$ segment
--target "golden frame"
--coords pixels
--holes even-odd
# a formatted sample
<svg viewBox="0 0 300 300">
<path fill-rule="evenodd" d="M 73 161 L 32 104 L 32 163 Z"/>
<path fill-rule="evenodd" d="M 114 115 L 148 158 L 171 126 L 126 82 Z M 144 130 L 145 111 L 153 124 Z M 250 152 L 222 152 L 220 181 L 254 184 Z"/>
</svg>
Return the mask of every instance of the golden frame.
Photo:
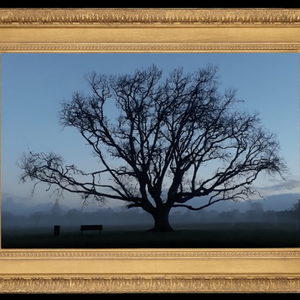
<svg viewBox="0 0 300 300">
<path fill-rule="evenodd" d="M 76 249 L 0 250 L 0 293 L 155 293 L 166 292 L 170 293 L 229 292 L 300 292 L 300 248 L 273 249 L 266 249 L 132 249 L 118 250 Z M 300 9 L 25 9 L 0 9 L 0 53 L 11 52 L 296 52 L 300 52 Z"/>
</svg>

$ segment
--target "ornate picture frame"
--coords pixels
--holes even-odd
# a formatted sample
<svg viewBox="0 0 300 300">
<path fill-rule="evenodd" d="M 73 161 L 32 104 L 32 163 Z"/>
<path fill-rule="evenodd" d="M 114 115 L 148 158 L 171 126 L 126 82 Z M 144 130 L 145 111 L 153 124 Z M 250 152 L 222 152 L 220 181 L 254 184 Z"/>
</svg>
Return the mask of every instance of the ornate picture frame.
<svg viewBox="0 0 300 300">
<path fill-rule="evenodd" d="M 252 292 L 300 292 L 300 248 L 275 249 L 270 249 L 79 249 L 0 249 L 0 293 L 147 293 Z M 58 52 L 64 53 L 121 52 L 200 52 L 300 52 L 300 9 L 23 9 L 19 9 L 0 9 L 0 53 L 30 52 L 35 53 Z"/>
</svg>

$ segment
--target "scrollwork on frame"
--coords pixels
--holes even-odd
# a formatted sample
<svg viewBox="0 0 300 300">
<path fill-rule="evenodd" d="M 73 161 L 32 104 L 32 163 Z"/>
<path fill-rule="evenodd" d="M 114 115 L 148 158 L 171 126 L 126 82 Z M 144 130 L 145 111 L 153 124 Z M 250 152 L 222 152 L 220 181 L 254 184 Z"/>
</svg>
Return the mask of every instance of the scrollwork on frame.
<svg viewBox="0 0 300 300">
<path fill-rule="evenodd" d="M 215 25 L 217 24 L 230 25 L 238 24 L 243 25 L 271 24 L 279 25 L 281 24 L 300 25 L 300 9 L 203 9 L 127 9 L 125 8 L 115 9 L 37 9 L 15 8 L 17 9 L 0 9 L 0 25 L 46 25 L 92 25 L 123 24 L 158 25 L 168 25 L 172 24 L 177 25 Z"/>
<path fill-rule="evenodd" d="M 63 277 L 45 278 L 0 278 L 0 292 L 3 293 L 50 293 L 87 293 L 85 292 L 94 293 L 158 293 L 167 292 L 186 293 L 211 292 L 215 293 L 222 292 L 277 292 L 292 293 L 300 291 L 300 277 L 292 277 L 288 278 L 284 277 L 256 276 L 258 277 L 242 276 L 228 277 L 218 276 L 205 276 L 190 277 L 178 276 L 173 278 L 169 276 L 138 277 L 129 278 L 120 276 L 116 277 L 111 276 L 103 277 L 81 277 L 67 278 Z"/>
</svg>

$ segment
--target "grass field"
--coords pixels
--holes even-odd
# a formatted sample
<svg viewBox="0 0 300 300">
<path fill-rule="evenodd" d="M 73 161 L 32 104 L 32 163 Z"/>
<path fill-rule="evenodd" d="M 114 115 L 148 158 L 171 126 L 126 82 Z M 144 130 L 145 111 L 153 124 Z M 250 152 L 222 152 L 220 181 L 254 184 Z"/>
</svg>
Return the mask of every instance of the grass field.
<svg viewBox="0 0 300 300">
<path fill-rule="evenodd" d="M 140 228 L 138 230 L 131 228 L 108 228 L 103 230 L 101 234 L 97 231 L 86 231 L 81 235 L 79 228 L 61 228 L 60 236 L 53 236 L 53 228 L 23 229 L 12 229 L 2 230 L 2 248 L 106 248 L 207 248 L 266 248 L 299 247 L 299 231 L 287 224 L 277 227 L 266 224 L 262 225 L 248 224 L 243 223 L 232 225 L 217 223 L 219 224 L 208 224 L 202 229 L 184 229 L 173 232 L 163 233 L 146 232 L 146 228 Z"/>
</svg>

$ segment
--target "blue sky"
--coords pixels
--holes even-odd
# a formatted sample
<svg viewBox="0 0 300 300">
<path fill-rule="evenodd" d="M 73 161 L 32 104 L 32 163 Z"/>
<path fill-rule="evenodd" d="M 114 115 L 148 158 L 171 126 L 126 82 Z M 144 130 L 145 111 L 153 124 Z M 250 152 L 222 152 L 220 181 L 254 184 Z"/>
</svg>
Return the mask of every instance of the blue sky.
<svg viewBox="0 0 300 300">
<path fill-rule="evenodd" d="M 23 199 L 29 203 L 48 202 L 56 199 L 48 198 L 50 194 L 45 192 L 46 186 L 39 186 L 34 197 L 30 198 L 33 183 L 23 184 L 19 183 L 20 170 L 16 164 L 22 153 L 31 150 L 35 152 L 47 152 L 52 151 L 60 154 L 66 159 L 66 163 L 74 163 L 79 167 L 88 171 L 95 170 L 96 159 L 92 157 L 90 149 L 75 129 L 69 128 L 62 130 L 58 122 L 58 113 L 61 101 L 71 99 L 73 91 L 88 91 L 88 86 L 83 76 L 88 72 L 94 70 L 100 73 L 132 73 L 137 68 L 145 68 L 153 64 L 167 72 L 178 66 L 183 66 L 185 72 L 191 72 L 209 63 L 218 64 L 221 85 L 220 90 L 230 87 L 238 88 L 237 97 L 245 101 L 241 108 L 251 111 L 258 111 L 265 127 L 276 134 L 281 144 L 282 154 L 286 160 L 290 171 L 284 183 L 280 178 L 260 178 L 255 184 L 265 196 L 283 193 L 299 193 L 299 55 L 295 53 L 252 53 L 235 54 L 231 53 L 217 54 L 192 54 L 105 54 L 1 54 L 1 190 L 2 198 L 9 197 L 16 199 Z M 79 205 L 80 198 L 73 195 L 69 197 L 66 193 L 65 203 Z"/>
</svg>

